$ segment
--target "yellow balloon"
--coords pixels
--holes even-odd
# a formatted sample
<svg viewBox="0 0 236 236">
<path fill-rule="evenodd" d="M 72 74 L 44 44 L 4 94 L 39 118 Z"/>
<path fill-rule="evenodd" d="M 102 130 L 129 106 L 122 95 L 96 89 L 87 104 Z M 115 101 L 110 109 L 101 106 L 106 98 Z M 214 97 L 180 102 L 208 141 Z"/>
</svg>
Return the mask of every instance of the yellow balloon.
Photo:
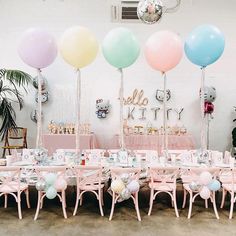
<svg viewBox="0 0 236 236">
<path fill-rule="evenodd" d="M 75 26 L 70 28 L 65 31 L 61 39 L 59 47 L 60 52 L 64 60 L 69 64 L 78 69 L 82 68 L 90 64 L 96 57 L 98 50 L 98 43 L 95 37 L 90 30 L 84 27 L 79 26 Z"/>
</svg>

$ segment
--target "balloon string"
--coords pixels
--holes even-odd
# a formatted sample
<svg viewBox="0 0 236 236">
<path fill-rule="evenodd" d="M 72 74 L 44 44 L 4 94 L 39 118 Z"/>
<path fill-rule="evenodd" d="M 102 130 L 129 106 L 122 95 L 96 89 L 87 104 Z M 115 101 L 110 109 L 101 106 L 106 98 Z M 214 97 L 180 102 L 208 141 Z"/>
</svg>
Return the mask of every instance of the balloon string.
<svg viewBox="0 0 236 236">
<path fill-rule="evenodd" d="M 123 80 L 123 72 L 122 68 L 117 70 L 120 72 L 120 89 L 119 93 L 120 103 L 120 140 L 119 138 L 120 147 L 123 151 L 125 147 L 124 143 L 124 139 L 123 122 L 123 93 L 124 89 Z"/>
<path fill-rule="evenodd" d="M 204 92 L 205 76 L 205 67 L 202 67 L 201 70 L 202 70 L 201 81 L 201 99 L 200 103 L 201 113 L 201 120 L 202 118 L 201 123 L 201 151 L 203 152 L 205 151 L 207 147 L 206 142 L 206 129 L 205 114 L 204 109 L 205 105 Z"/>
<path fill-rule="evenodd" d="M 167 101 L 166 86 L 166 73 L 163 73 L 164 89 L 164 93 L 163 110 L 163 127 L 164 131 L 163 142 L 163 147 L 166 157 L 168 156 L 168 141 L 167 124 L 167 110 L 166 105 Z"/>
<path fill-rule="evenodd" d="M 210 141 L 209 142 L 210 138 L 209 126 L 210 124 L 210 115 L 209 114 L 205 114 L 207 115 L 207 150 L 209 150 L 209 143 Z"/>
<path fill-rule="evenodd" d="M 42 91 L 41 84 L 42 78 L 41 74 L 41 70 L 39 69 L 37 69 L 37 74 L 38 90 L 38 111 L 36 112 L 37 120 L 37 133 L 36 144 L 36 148 L 39 148 L 43 146 L 42 137 L 42 110 L 41 95 Z"/>
<path fill-rule="evenodd" d="M 75 72 L 77 73 L 76 88 L 76 120 L 75 130 L 76 134 L 76 152 L 77 156 L 79 156 L 80 148 L 80 111 L 81 95 L 81 74 L 79 69 Z"/>
</svg>

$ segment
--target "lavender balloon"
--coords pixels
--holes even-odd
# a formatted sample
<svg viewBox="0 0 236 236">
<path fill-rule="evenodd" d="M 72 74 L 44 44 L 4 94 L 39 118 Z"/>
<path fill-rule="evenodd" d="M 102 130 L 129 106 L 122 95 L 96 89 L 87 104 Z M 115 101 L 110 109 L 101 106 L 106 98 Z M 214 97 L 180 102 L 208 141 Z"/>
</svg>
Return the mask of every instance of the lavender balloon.
<svg viewBox="0 0 236 236">
<path fill-rule="evenodd" d="M 31 28 L 26 31 L 25 31 L 19 44 L 18 51 L 18 53 L 21 59 L 28 65 L 32 67 L 37 69 L 41 69 L 47 67 L 51 64 L 52 64 L 55 59 L 57 55 L 57 46 L 56 41 L 52 35 L 50 33 L 43 29 L 39 28 Z"/>
</svg>

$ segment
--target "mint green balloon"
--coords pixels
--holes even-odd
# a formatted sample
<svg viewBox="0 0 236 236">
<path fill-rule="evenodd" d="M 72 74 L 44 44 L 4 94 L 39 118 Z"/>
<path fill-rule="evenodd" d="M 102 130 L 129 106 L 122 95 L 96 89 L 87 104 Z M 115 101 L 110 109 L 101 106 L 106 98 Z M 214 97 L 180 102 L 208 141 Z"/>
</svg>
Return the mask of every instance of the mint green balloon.
<svg viewBox="0 0 236 236">
<path fill-rule="evenodd" d="M 49 199 L 54 199 L 57 195 L 57 190 L 52 186 L 50 186 L 46 191 L 46 197 Z"/>
<path fill-rule="evenodd" d="M 55 182 L 57 178 L 57 175 L 54 173 L 49 173 L 45 175 L 45 181 L 48 186 L 52 186 Z"/>
<path fill-rule="evenodd" d="M 138 41 L 134 34 L 128 29 L 123 27 L 119 27 L 112 30 L 106 35 L 103 41 L 102 46 L 102 51 L 105 58 L 111 65 L 119 69 L 128 67 L 134 63 L 138 57 L 140 53 L 140 46 Z"/>
</svg>

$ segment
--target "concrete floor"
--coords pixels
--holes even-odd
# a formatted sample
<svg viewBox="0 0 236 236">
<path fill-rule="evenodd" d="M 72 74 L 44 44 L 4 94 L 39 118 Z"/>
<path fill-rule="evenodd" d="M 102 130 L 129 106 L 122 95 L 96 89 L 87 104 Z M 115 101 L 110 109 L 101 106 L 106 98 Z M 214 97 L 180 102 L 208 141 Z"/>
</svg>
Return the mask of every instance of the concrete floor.
<svg viewBox="0 0 236 236">
<path fill-rule="evenodd" d="M 128 235 L 157 236 L 173 236 L 186 235 L 191 236 L 199 235 L 203 236 L 214 235 L 218 235 L 231 236 L 236 235 L 236 211 L 235 218 L 231 220 L 228 219 L 229 207 L 227 203 L 224 210 L 219 210 L 220 220 L 216 220 L 211 204 L 208 210 L 203 207 L 203 201 L 198 201 L 193 209 L 192 219 L 186 219 L 188 208 L 179 210 L 180 218 L 175 217 L 174 209 L 170 205 L 169 198 L 164 195 L 158 197 L 154 205 L 151 217 L 147 216 L 148 208 L 148 203 L 149 191 L 142 190 L 140 194 L 140 211 L 143 222 L 138 222 L 136 218 L 136 213 L 130 200 L 120 203 L 116 206 L 113 219 L 110 223 L 108 219 L 110 211 L 111 200 L 109 195 L 105 196 L 106 207 L 104 207 L 105 217 L 100 217 L 98 205 L 93 196 L 89 194 L 84 197 L 84 205 L 78 209 L 77 217 L 72 216 L 74 204 L 74 199 L 75 195 L 72 188 L 67 196 L 67 206 L 68 219 L 63 219 L 62 211 L 57 200 L 46 201 L 44 207 L 40 212 L 39 217 L 37 221 L 33 221 L 35 211 L 36 197 L 36 192 L 31 193 L 31 199 L 32 209 L 27 209 L 23 197 L 22 204 L 23 220 L 18 219 L 16 203 L 10 201 L 8 209 L 3 209 L 1 200 L 0 217 L 0 235 L 35 235 L 66 235 L 70 236 L 93 235 L 114 236 L 119 235 L 124 236 Z M 179 202 L 178 206 L 181 206 L 181 194 L 179 191 L 178 196 Z M 220 200 L 220 195 L 217 199 Z"/>
</svg>

